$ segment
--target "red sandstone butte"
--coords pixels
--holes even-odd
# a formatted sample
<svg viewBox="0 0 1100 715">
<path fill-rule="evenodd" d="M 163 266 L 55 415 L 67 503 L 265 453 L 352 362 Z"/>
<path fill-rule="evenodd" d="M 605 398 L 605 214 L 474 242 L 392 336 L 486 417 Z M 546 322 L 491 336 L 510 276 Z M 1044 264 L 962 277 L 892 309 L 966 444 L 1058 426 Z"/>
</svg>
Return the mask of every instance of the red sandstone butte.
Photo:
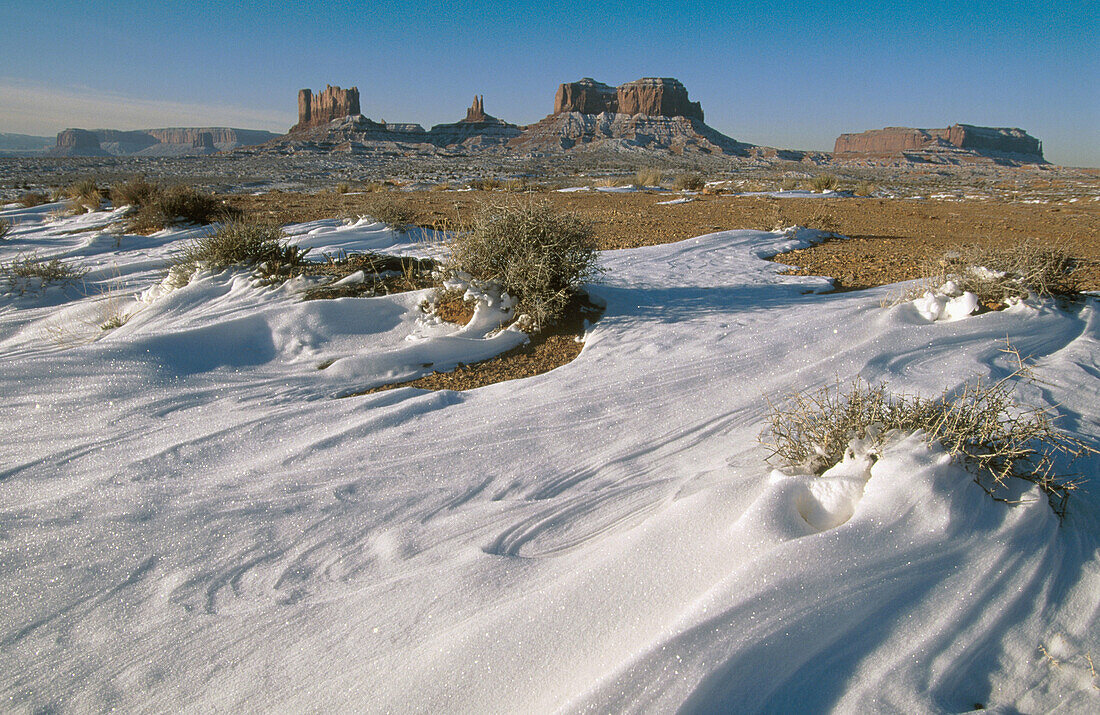
<svg viewBox="0 0 1100 715">
<path fill-rule="evenodd" d="M 299 117 L 298 122 L 289 132 L 295 132 L 318 126 L 325 125 L 338 118 L 361 114 L 358 87 L 346 89 L 327 85 L 325 90 L 315 96 L 309 88 L 300 90 L 298 96 L 298 105 Z"/>
<path fill-rule="evenodd" d="M 597 114 L 605 112 L 632 115 L 675 117 L 679 116 L 702 121 L 704 117 L 700 103 L 690 101 L 685 86 L 674 78 L 643 78 L 613 88 L 590 78 L 585 78 L 579 81 L 561 84 L 555 96 L 554 114 L 577 112 L 584 114 Z"/>
<path fill-rule="evenodd" d="M 972 150 L 979 153 L 992 152 L 1023 155 L 1042 162 L 1042 142 L 1018 128 L 998 128 L 959 124 L 955 124 L 947 128 L 931 129 L 921 129 L 905 127 L 890 127 L 853 134 L 841 134 L 835 142 L 834 154 L 895 154 L 910 151 L 919 151 L 940 147 Z"/>
</svg>

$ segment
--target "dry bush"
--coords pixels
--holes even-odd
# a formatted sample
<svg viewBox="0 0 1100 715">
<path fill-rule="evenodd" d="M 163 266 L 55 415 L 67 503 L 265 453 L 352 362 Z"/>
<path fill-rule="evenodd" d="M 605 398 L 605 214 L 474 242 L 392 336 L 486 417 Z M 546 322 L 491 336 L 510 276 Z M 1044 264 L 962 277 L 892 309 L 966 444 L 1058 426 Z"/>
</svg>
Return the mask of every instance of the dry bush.
<svg viewBox="0 0 1100 715">
<path fill-rule="evenodd" d="M 821 174 L 816 176 L 810 181 L 810 185 L 813 190 L 819 192 L 830 191 L 834 190 L 838 187 L 839 183 L 836 177 L 831 174 Z"/>
<path fill-rule="evenodd" d="M 44 192 L 30 191 L 21 194 L 17 200 L 23 207 L 28 208 L 38 206 L 47 203 L 49 200 L 49 196 Z"/>
<path fill-rule="evenodd" d="M 99 210 L 103 197 L 103 193 L 94 179 L 86 178 L 70 184 L 64 191 L 65 196 L 68 200 L 70 213 L 81 213 Z"/>
<path fill-rule="evenodd" d="M 111 187 L 110 196 L 112 204 L 116 207 L 127 205 L 135 207 L 140 207 L 149 203 L 156 199 L 163 191 L 159 185 L 146 180 L 144 176 L 137 176 L 127 182 Z"/>
<path fill-rule="evenodd" d="M 468 183 L 469 188 L 482 191 L 492 191 L 503 187 L 503 182 L 495 178 L 480 178 L 472 180 Z"/>
<path fill-rule="evenodd" d="M 663 176 L 660 169 L 653 167 L 642 168 L 637 170 L 634 177 L 634 183 L 640 187 L 653 187 L 660 186 Z"/>
<path fill-rule="evenodd" d="M 335 187 L 335 192 L 338 194 L 346 194 L 350 191 L 350 187 L 349 183 L 345 182 L 338 182 Z"/>
<path fill-rule="evenodd" d="M 149 231 L 161 229 L 177 223 L 203 224 L 240 218 L 241 211 L 220 201 L 215 196 L 201 192 L 187 186 L 180 185 L 164 190 L 155 190 L 141 206 L 128 228 L 135 231 Z"/>
<path fill-rule="evenodd" d="M 703 190 L 706 184 L 704 177 L 700 174 L 696 172 L 681 174 L 676 177 L 673 182 L 674 188 L 681 190 L 699 191 Z"/>
<path fill-rule="evenodd" d="M 794 394 L 788 404 L 780 408 L 773 405 L 761 443 L 770 450 L 769 461 L 804 468 L 818 474 L 841 461 L 851 439 L 871 437 L 880 449 L 893 430 L 906 434 L 922 431 L 928 444 L 937 443 L 974 475 L 974 481 L 995 499 L 1007 501 L 1004 490 L 1009 479 L 1020 479 L 1040 486 L 1056 514 L 1064 516 L 1068 494 L 1078 486 L 1075 476 L 1058 474 L 1056 461 L 1063 458 L 1071 463 L 1079 456 L 1097 451 L 1054 427 L 1051 410 L 1019 406 L 1010 395 L 1011 380 L 1028 372 L 1023 366 L 1008 377 L 990 385 L 979 380 L 935 398 L 889 393 L 885 384 L 870 385 L 858 380 L 847 390 L 840 384 L 811 393 Z"/>
<path fill-rule="evenodd" d="M 537 331 L 559 319 L 572 298 L 579 292 L 583 283 L 597 272 L 595 242 L 591 226 L 575 214 L 557 212 L 548 202 L 533 202 L 520 205 L 484 207 L 473 219 L 468 229 L 455 235 L 450 242 L 451 255 L 444 271 L 450 275 L 464 273 L 479 281 L 499 283 L 501 289 L 518 300 L 517 312 L 528 315 Z"/>
<path fill-rule="evenodd" d="M 780 183 L 781 190 L 788 191 L 792 191 L 798 188 L 800 183 L 799 179 L 792 177 L 784 177 Z"/>
<path fill-rule="evenodd" d="M 0 240 L 4 239 L 11 229 L 13 224 L 10 220 L 0 219 Z"/>
<path fill-rule="evenodd" d="M 1027 240 L 1011 246 L 991 247 L 964 245 L 925 267 L 926 285 L 917 288 L 918 296 L 930 288 L 937 288 L 952 280 L 959 291 L 968 291 L 978 296 L 979 302 L 988 307 L 1001 307 L 1010 299 L 1025 298 L 1032 295 L 1043 297 L 1066 296 L 1078 292 L 1079 286 L 1074 276 L 1076 261 L 1060 247 L 1046 245 L 1036 240 Z"/>
<path fill-rule="evenodd" d="M 411 225 L 416 223 L 419 217 L 417 212 L 407 203 L 389 195 L 383 195 L 368 200 L 361 205 L 362 210 L 373 219 L 383 222 L 399 232 L 403 232 Z"/>
<path fill-rule="evenodd" d="M 271 281 L 284 280 L 298 272 L 307 251 L 288 245 L 281 227 L 277 224 L 256 219 L 246 220 L 231 220 L 211 235 L 197 239 L 185 248 L 172 262 L 172 267 L 181 278 L 188 280 L 199 269 L 219 270 L 234 266 L 254 266 L 261 278 Z"/>
</svg>

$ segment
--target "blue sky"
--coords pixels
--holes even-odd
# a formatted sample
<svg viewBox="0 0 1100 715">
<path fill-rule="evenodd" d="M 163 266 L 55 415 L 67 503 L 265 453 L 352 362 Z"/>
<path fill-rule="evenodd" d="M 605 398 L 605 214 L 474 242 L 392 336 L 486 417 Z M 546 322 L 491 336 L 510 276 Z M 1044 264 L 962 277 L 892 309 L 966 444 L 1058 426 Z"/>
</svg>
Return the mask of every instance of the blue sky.
<svg viewBox="0 0 1100 715">
<path fill-rule="evenodd" d="M 838 134 L 893 125 L 940 127 L 956 122 L 996 126 L 1019 126 L 1043 140 L 1048 160 L 1069 165 L 1100 167 L 1100 4 L 1094 0 L 1073 2 L 649 2 L 323 2 L 92 2 L 4 0 L 0 13 L 0 131 L 50 135 L 65 127 L 147 128 L 157 126 L 224 125 L 285 131 L 296 119 L 296 90 L 328 84 L 359 87 L 363 113 L 372 119 L 432 124 L 461 119 L 474 94 L 483 94 L 488 113 L 524 125 L 550 112 L 557 84 L 589 76 L 612 85 L 645 76 L 677 76 L 703 106 L 708 124 L 738 139 L 771 146 L 828 150 Z"/>
</svg>

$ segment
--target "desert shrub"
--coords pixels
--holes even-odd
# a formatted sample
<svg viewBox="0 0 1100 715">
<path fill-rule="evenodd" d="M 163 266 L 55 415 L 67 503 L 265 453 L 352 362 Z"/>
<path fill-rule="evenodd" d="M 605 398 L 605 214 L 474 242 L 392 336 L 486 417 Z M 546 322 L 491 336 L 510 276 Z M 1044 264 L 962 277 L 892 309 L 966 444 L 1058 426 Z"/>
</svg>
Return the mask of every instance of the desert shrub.
<svg viewBox="0 0 1100 715">
<path fill-rule="evenodd" d="M 854 192 L 857 196 L 867 197 L 872 195 L 877 190 L 877 186 L 873 183 L 865 180 L 866 181 L 860 181 L 857 185 Z"/>
<path fill-rule="evenodd" d="M 548 202 L 537 202 L 521 205 L 485 207 L 473 220 L 468 230 L 459 233 L 450 241 L 451 255 L 444 272 L 451 274 L 464 273 L 479 281 L 497 282 L 503 290 L 518 300 L 517 311 L 529 316 L 537 330 L 556 321 L 584 282 L 596 272 L 597 255 L 591 226 L 574 214 L 557 212 Z"/>
<path fill-rule="evenodd" d="M 694 172 L 681 174 L 676 177 L 673 182 L 673 186 L 677 189 L 683 190 L 700 191 L 705 187 L 706 183 L 704 178 L 701 174 Z"/>
<path fill-rule="evenodd" d="M 251 266 L 256 268 L 260 277 L 266 280 L 285 279 L 296 273 L 306 252 L 285 242 L 285 235 L 278 224 L 255 219 L 250 220 L 236 219 L 228 222 L 211 235 L 199 238 L 186 247 L 172 262 L 174 273 L 187 281 L 199 269 L 219 270 L 234 266 Z"/>
<path fill-rule="evenodd" d="M 338 194 L 345 194 L 350 191 L 350 187 L 349 183 L 345 182 L 338 182 L 335 187 L 335 192 Z"/>
<path fill-rule="evenodd" d="M 127 205 L 135 207 L 141 207 L 155 201 L 163 192 L 160 186 L 146 180 L 144 176 L 137 176 L 127 182 L 110 187 L 110 197 L 112 204 L 116 207 Z"/>
<path fill-rule="evenodd" d="M 813 190 L 818 192 L 831 191 L 836 189 L 838 185 L 838 180 L 833 174 L 821 174 L 816 176 L 811 180 L 810 185 Z"/>
<path fill-rule="evenodd" d="M 86 178 L 70 184 L 65 190 L 65 196 L 68 200 L 70 211 L 74 213 L 82 213 L 86 211 L 94 211 L 98 210 L 103 199 L 103 193 L 93 178 Z"/>
<path fill-rule="evenodd" d="M 894 430 L 905 435 L 921 431 L 928 444 L 936 443 L 972 473 L 975 482 L 997 500 L 1007 500 L 1004 490 L 1009 479 L 1019 479 L 1038 485 L 1057 514 L 1063 516 L 1068 495 L 1078 485 L 1073 476 L 1059 475 L 1056 466 L 1060 458 L 1071 460 L 1094 449 L 1055 428 L 1050 410 L 1017 405 L 1011 396 L 1011 380 L 1027 371 L 1022 369 L 993 385 L 974 380 L 953 393 L 946 391 L 936 398 L 890 393 L 885 384 L 871 385 L 857 380 L 847 390 L 840 384 L 814 392 L 797 393 L 782 407 L 773 406 L 761 442 L 770 452 L 768 459 L 774 463 L 805 468 L 818 475 L 841 460 L 851 440 L 871 438 L 875 448 L 879 450 Z"/>
<path fill-rule="evenodd" d="M 1043 244 L 1036 240 L 1027 240 L 1011 246 L 991 247 L 964 245 L 926 266 L 924 272 L 929 277 L 926 283 L 934 283 L 937 288 L 951 280 L 959 291 L 968 291 L 977 295 L 980 302 L 988 306 L 1000 305 L 1010 299 L 1023 298 L 1033 295 L 1044 297 L 1074 294 L 1079 288 L 1073 274 L 1077 266 L 1073 258 L 1060 248 Z M 922 293 L 928 286 L 919 289 Z"/>
<path fill-rule="evenodd" d="M 4 239 L 11 229 L 12 227 L 12 221 L 4 219 L 0 219 L 0 240 Z"/>
<path fill-rule="evenodd" d="M 215 196 L 198 191 L 188 186 L 178 185 L 162 191 L 155 191 L 148 201 L 141 205 L 130 226 L 131 230 L 144 231 L 161 229 L 177 223 L 188 223 L 203 224 L 240 218 L 240 211 L 218 200 Z"/>
<path fill-rule="evenodd" d="M 29 208 L 41 205 L 47 203 L 49 200 L 49 196 L 44 192 L 29 191 L 21 194 L 17 200 L 24 208 Z"/>
<path fill-rule="evenodd" d="M 790 191 L 797 189 L 799 185 L 799 179 L 792 177 L 784 177 L 780 183 L 781 190 Z"/>
<path fill-rule="evenodd" d="M 385 195 L 369 200 L 362 205 L 362 209 L 371 217 L 388 225 L 398 231 L 405 231 L 410 224 L 414 224 L 418 219 L 418 214 L 409 204 L 393 197 Z"/>
<path fill-rule="evenodd" d="M 480 178 L 469 181 L 468 184 L 469 187 L 475 190 L 490 191 L 501 188 L 504 184 L 499 179 L 491 178 Z"/>
<path fill-rule="evenodd" d="M 663 178 L 661 170 L 654 167 L 640 168 L 635 172 L 634 182 L 637 186 L 644 187 L 659 186 Z"/>
</svg>

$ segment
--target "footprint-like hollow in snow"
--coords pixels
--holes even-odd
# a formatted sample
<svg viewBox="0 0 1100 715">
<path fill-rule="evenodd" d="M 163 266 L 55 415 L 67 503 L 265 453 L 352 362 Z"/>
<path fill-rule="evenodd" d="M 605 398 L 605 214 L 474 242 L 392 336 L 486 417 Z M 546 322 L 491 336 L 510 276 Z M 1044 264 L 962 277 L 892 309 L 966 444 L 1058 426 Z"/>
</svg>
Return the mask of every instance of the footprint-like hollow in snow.
<svg viewBox="0 0 1100 715">
<path fill-rule="evenodd" d="M 818 477 L 806 480 L 803 484 L 803 488 L 794 493 L 794 504 L 797 511 L 810 527 L 819 532 L 839 526 L 851 518 L 869 480 L 871 467 L 875 460 L 875 455 L 868 450 L 849 446 L 842 461 L 826 471 Z"/>
</svg>

